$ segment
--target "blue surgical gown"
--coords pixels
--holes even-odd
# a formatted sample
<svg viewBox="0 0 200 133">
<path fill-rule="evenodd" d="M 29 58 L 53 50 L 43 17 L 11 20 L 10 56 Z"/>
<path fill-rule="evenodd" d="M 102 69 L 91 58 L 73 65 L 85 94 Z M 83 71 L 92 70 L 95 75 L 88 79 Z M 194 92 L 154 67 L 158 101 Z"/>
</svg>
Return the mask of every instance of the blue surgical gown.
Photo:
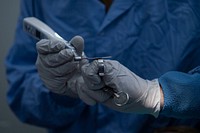
<svg viewBox="0 0 200 133">
<path fill-rule="evenodd" d="M 184 114 L 177 113 L 172 116 L 172 108 L 177 105 L 172 103 L 174 100 L 170 101 L 170 93 L 166 88 L 171 89 L 173 94 L 174 86 L 166 86 L 170 80 L 177 72 L 165 73 L 169 71 L 177 71 L 186 73 L 199 65 L 200 65 L 200 0 L 114 0 L 112 5 L 107 13 L 105 11 L 105 6 L 98 0 L 21 0 L 21 8 L 16 30 L 14 42 L 6 58 L 6 71 L 9 87 L 7 98 L 10 107 L 18 118 L 23 122 L 43 127 L 48 128 L 51 133 L 138 133 L 151 133 L 157 128 L 175 125 L 182 125 L 195 126 L 199 120 L 193 119 L 186 119 Z M 147 79 L 152 79 L 160 77 L 166 100 L 164 107 L 157 119 L 149 115 L 143 115 L 120 113 L 112 110 L 100 104 L 93 106 L 89 106 L 85 104 L 80 100 L 58 95 L 50 92 L 42 83 L 38 75 L 35 65 L 37 54 L 35 46 L 36 41 L 23 31 L 22 23 L 24 18 L 31 16 L 36 17 L 47 24 L 65 39 L 69 40 L 76 35 L 81 35 L 85 40 L 85 52 L 88 57 L 101 56 L 112 56 L 112 59 L 117 60 L 141 77 Z M 197 88 L 199 84 L 199 74 L 197 70 L 193 78 L 197 78 L 196 83 L 194 88 L 190 87 L 190 95 L 194 94 L 195 96 L 200 94 Z M 178 80 L 171 80 L 177 88 L 181 87 L 181 77 L 177 76 Z M 199 118 L 200 114 L 192 110 L 185 113 L 192 118 L 193 113 Z M 175 92 L 171 97 L 177 97 Z M 182 91 L 187 88 L 183 86 Z M 181 110 L 177 107 L 175 111 Z M 191 90 L 196 88 L 196 92 Z M 193 102 L 198 103 L 193 98 Z M 191 104 L 187 103 L 187 108 Z M 181 118 L 176 120 L 174 117 Z M 185 102 L 191 102 L 186 99 Z M 188 94 L 187 92 L 182 99 Z"/>
</svg>

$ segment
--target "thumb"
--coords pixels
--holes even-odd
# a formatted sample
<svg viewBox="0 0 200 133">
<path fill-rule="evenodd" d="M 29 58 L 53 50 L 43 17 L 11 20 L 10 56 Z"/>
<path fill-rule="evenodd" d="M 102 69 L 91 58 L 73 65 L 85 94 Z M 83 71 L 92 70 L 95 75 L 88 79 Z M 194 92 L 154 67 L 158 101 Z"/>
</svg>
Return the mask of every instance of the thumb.
<svg viewBox="0 0 200 133">
<path fill-rule="evenodd" d="M 110 60 L 105 60 L 104 63 L 104 72 L 105 74 L 103 78 L 105 83 L 112 81 L 115 77 L 116 79 L 116 76 L 120 73 L 121 69 L 121 66 L 119 62 L 118 61 Z"/>
<path fill-rule="evenodd" d="M 98 74 L 98 63 L 96 60 L 94 61 L 93 62 L 89 64 L 89 63 L 82 66 L 81 69 L 82 75 L 84 79 L 84 80 L 87 84 L 89 88 L 94 90 L 102 88 L 104 86 L 104 82 L 103 84 L 101 77 Z"/>
<path fill-rule="evenodd" d="M 89 64 L 89 63 L 84 65 L 81 67 L 82 75 L 88 80 L 92 83 L 95 84 L 99 84 L 101 81 L 101 79 L 99 75 L 98 74 L 98 63 L 95 61 L 93 61 L 93 62 Z"/>
</svg>

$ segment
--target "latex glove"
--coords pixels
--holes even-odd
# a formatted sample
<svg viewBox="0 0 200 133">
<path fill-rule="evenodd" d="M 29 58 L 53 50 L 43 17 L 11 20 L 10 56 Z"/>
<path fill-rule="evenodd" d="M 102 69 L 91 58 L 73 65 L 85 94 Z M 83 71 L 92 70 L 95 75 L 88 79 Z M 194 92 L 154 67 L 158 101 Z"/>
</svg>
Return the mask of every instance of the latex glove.
<svg viewBox="0 0 200 133">
<path fill-rule="evenodd" d="M 84 80 L 87 85 L 89 90 L 85 91 L 88 95 L 98 102 L 100 102 L 109 107 L 113 109 L 121 112 L 132 113 L 147 114 L 151 114 L 157 117 L 159 113 L 160 109 L 160 89 L 159 84 L 157 79 L 153 80 L 152 81 L 143 79 L 138 76 L 132 72 L 127 68 L 118 62 L 116 61 L 109 60 L 105 60 L 104 63 L 104 68 L 105 74 L 103 77 L 99 77 L 98 72 L 98 62 L 96 61 L 92 62 L 90 65 L 86 65 L 82 66 L 82 73 Z M 120 91 L 125 92 L 128 94 L 130 98 L 127 104 L 124 105 L 119 107 L 114 102 L 113 96 L 112 96 L 102 89 L 106 86 L 105 85 L 110 87 L 114 89 L 115 91 L 120 92 Z"/>
<path fill-rule="evenodd" d="M 38 55 L 36 63 L 36 66 L 41 79 L 46 87 L 51 91 L 55 93 L 60 94 L 66 95 L 74 97 L 78 97 L 77 87 L 80 86 L 79 83 L 83 84 L 82 81 L 83 81 L 80 77 L 80 71 L 79 66 L 80 66 L 85 63 L 87 63 L 87 60 L 83 60 L 79 62 L 74 62 L 74 55 L 71 49 L 66 49 L 65 46 L 67 42 L 60 41 L 54 40 L 49 40 L 43 39 L 36 44 Z M 81 51 L 78 48 L 79 52 Z"/>
</svg>

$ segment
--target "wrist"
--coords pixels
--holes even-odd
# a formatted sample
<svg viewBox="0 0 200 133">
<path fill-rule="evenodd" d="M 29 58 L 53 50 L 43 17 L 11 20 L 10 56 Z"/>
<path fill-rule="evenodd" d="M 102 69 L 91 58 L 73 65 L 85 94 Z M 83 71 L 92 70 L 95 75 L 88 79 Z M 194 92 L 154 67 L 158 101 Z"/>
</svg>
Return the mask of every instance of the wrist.
<svg viewBox="0 0 200 133">
<path fill-rule="evenodd" d="M 145 100 L 146 101 L 145 106 L 146 109 L 150 111 L 147 111 L 147 113 L 152 115 L 157 118 L 160 112 L 160 96 L 161 98 L 160 91 L 160 87 L 159 83 L 157 79 L 156 79 L 149 81 L 148 79 L 147 91 L 148 89 L 147 94 L 148 92 L 147 96 Z"/>
<path fill-rule="evenodd" d="M 161 85 L 160 87 L 160 110 L 164 109 L 163 108 L 164 102 L 164 96 L 163 91 Z"/>
</svg>

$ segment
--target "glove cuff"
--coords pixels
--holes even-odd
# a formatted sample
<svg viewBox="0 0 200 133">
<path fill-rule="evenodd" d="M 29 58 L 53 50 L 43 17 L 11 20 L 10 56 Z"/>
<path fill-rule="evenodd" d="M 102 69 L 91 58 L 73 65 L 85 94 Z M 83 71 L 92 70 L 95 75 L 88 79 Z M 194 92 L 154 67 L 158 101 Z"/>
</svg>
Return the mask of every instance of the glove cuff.
<svg viewBox="0 0 200 133">
<path fill-rule="evenodd" d="M 153 115 L 153 116 L 157 118 L 159 114 L 160 110 L 160 96 L 161 98 L 160 91 L 160 86 L 158 80 L 159 79 L 155 79 L 151 81 L 148 81 L 148 95 L 146 101 L 146 107 L 150 109 L 150 112 L 149 113 Z"/>
</svg>

